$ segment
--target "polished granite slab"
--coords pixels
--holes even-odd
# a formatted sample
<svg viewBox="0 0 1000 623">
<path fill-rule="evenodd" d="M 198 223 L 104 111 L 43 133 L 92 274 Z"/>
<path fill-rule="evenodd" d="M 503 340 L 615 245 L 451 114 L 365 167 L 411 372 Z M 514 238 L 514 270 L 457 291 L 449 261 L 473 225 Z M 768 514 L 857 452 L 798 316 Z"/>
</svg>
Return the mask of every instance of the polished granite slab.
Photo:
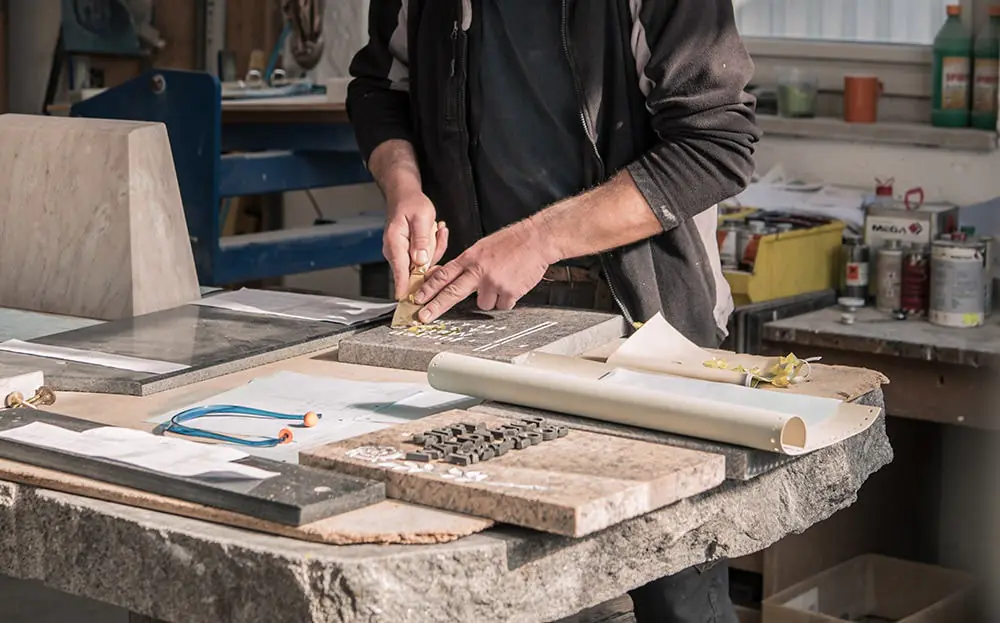
<svg viewBox="0 0 1000 623">
<path fill-rule="evenodd" d="M 22 340 L 31 340 L 41 337 L 105 323 L 107 321 L 87 318 L 46 313 L 28 310 L 0 307 L 0 342 L 13 339 Z M 221 288 L 201 286 L 200 290 L 201 296 L 220 291 Z"/>
<path fill-rule="evenodd" d="M 153 374 L 0 351 L 0 378 L 39 370 L 44 373 L 47 385 L 56 390 L 119 394 L 143 396 L 331 347 L 357 328 L 335 323 L 305 321 L 253 314 L 193 305 L 186 305 L 174 309 L 95 325 L 33 339 L 33 343 L 87 350 L 187 365 L 187 369 L 166 374 Z"/>
<path fill-rule="evenodd" d="M 338 349 L 338 358 L 341 362 L 389 368 L 425 371 L 435 355 L 444 351 L 502 361 L 509 361 L 527 352 L 536 351 L 569 356 L 575 356 L 618 339 L 626 335 L 626 322 L 621 316 L 599 312 L 540 306 L 526 306 L 507 311 L 484 311 L 466 308 L 454 310 L 439 320 L 422 326 L 394 329 L 387 325 L 378 326 L 343 339 Z"/>
<path fill-rule="evenodd" d="M 0 438 L 0 458 L 7 459 L 82 476 L 287 525 L 298 526 L 381 502 L 385 499 L 385 487 L 381 482 L 348 476 L 329 471 L 254 457 L 241 459 L 235 462 L 280 474 L 264 480 L 223 480 L 176 476 L 141 468 L 112 460 L 30 445 Z M 0 410 L 0 432 L 38 422 L 77 432 L 104 426 L 97 423 L 34 409 L 22 408 Z"/>
</svg>

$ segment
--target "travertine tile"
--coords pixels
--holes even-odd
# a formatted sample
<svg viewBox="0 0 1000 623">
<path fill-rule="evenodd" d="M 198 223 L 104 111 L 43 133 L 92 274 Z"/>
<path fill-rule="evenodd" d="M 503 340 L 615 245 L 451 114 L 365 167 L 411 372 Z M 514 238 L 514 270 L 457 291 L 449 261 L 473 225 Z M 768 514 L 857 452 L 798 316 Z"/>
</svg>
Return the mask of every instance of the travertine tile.
<svg viewBox="0 0 1000 623">
<path fill-rule="evenodd" d="M 482 413 L 455 410 L 299 453 L 301 463 L 385 482 L 388 497 L 442 509 L 474 515 L 542 531 L 574 537 L 583 536 L 710 489 L 724 481 L 724 456 L 576 430 L 563 437 L 462 468 L 442 462 L 418 463 L 404 460 L 405 453 L 418 448 L 405 442 L 412 434 L 461 422 L 484 423 L 491 428 L 510 423 L 510 419 Z M 380 458 L 364 457 L 360 448 L 381 448 Z"/>
<path fill-rule="evenodd" d="M 198 281 L 166 129 L 162 124 L 10 114 L 0 116 L 0 264 L 4 269 L 0 285 L 0 306 L 108 320 L 158 311 L 199 299 Z"/>
</svg>

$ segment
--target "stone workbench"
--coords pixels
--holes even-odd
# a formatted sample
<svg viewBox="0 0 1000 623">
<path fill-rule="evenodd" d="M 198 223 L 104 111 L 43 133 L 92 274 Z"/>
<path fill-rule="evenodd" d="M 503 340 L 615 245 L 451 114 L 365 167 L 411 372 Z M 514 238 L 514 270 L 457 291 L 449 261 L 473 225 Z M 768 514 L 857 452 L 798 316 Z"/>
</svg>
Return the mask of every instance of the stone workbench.
<svg viewBox="0 0 1000 623">
<path fill-rule="evenodd" d="M 916 320 L 896 321 L 871 308 L 859 310 L 853 325 L 840 322 L 842 310 L 834 307 L 768 323 L 764 329 L 764 347 L 766 352 L 777 354 L 791 350 L 800 356 L 822 356 L 824 363 L 858 366 L 877 369 L 891 379 L 884 392 L 890 415 L 993 430 L 1000 429 L 996 380 L 1000 370 L 1000 314 L 995 314 L 981 327 L 967 329 L 947 328 Z"/>
<path fill-rule="evenodd" d="M 701 562 L 757 552 L 790 533 L 800 532 L 851 504 L 868 477 L 893 459 L 882 417 L 868 431 L 841 444 L 795 460 L 745 482 L 729 481 L 716 489 L 576 541 L 503 525 L 447 544 L 399 546 L 328 546 L 296 541 L 107 502 L 0 481 L 0 574 L 43 582 L 46 586 L 114 605 L 156 619 L 189 623 L 228 621 L 252 622 L 369 621 L 427 622 L 442 621 L 551 621 L 597 604 L 651 580 Z M 109 424 L 149 429 L 148 416 L 208 397 L 277 370 L 364 380 L 420 381 L 423 373 L 356 366 L 337 362 L 335 350 L 280 362 L 145 397 L 61 393 L 54 411 Z M 880 390 L 863 397 L 867 404 L 882 405 Z"/>
</svg>

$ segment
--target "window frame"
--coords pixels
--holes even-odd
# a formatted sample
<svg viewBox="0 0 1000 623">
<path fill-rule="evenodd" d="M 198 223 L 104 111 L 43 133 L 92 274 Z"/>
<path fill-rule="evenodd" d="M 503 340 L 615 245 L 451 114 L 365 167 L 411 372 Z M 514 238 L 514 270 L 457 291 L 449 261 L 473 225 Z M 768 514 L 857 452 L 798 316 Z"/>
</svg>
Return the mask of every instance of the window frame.
<svg viewBox="0 0 1000 623">
<path fill-rule="evenodd" d="M 885 85 L 883 95 L 888 98 L 929 99 L 931 95 L 931 75 L 932 51 L 929 45 L 842 42 L 826 40 L 797 39 L 747 36 L 743 39 L 756 68 L 753 83 L 763 85 L 775 85 L 778 67 L 793 65 L 812 72 L 818 77 L 820 92 L 835 94 L 843 93 L 843 76 L 851 74 L 864 74 L 877 75 Z M 984 22 L 988 5 L 997 4 L 997 0 L 960 0 L 965 21 L 972 26 Z"/>
</svg>

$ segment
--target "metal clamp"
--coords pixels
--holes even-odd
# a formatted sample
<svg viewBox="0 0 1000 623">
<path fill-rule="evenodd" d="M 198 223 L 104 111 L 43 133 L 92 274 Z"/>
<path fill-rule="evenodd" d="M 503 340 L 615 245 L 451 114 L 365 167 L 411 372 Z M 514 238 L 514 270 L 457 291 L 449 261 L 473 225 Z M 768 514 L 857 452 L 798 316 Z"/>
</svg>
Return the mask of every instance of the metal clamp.
<svg viewBox="0 0 1000 623">
<path fill-rule="evenodd" d="M 32 408 L 37 408 L 37 406 L 46 406 L 54 404 L 56 400 L 55 392 L 46 386 L 42 386 L 35 390 L 34 395 L 26 399 L 21 393 L 16 391 L 12 392 L 5 397 L 4 404 L 5 408 L 19 408 L 23 407 Z"/>
</svg>

